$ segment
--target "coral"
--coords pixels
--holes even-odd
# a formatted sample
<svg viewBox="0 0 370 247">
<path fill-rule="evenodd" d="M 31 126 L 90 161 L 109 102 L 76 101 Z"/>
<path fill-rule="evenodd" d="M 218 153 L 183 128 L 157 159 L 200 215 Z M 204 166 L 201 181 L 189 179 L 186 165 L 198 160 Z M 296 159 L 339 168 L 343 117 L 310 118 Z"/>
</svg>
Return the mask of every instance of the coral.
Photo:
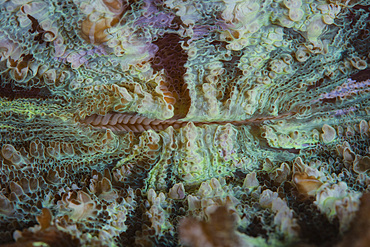
<svg viewBox="0 0 370 247">
<path fill-rule="evenodd" d="M 360 200 L 360 208 L 351 224 L 350 230 L 347 232 L 345 234 L 342 241 L 334 246 L 339 247 L 346 246 L 350 245 L 356 247 L 366 246 L 369 241 L 370 235 L 369 229 L 370 229 L 369 215 L 370 199 L 368 192 L 367 194 L 363 194 Z"/>
<path fill-rule="evenodd" d="M 59 230 L 52 222 L 52 216 L 50 210 L 43 207 L 41 215 L 36 217 L 37 221 L 40 224 L 25 230 L 23 232 L 15 231 L 14 236 L 17 241 L 17 245 L 22 246 L 33 246 L 39 244 L 47 244 L 47 246 L 80 246 L 79 239 L 72 239 L 71 235 Z"/>
<path fill-rule="evenodd" d="M 273 192 L 267 189 L 268 190 L 264 190 L 260 196 L 259 202 L 262 207 L 266 208 L 270 208 L 276 214 L 274 218 L 274 222 L 278 227 L 280 231 L 287 235 L 291 238 L 297 236 L 299 231 L 299 225 L 297 224 L 297 220 L 293 218 L 293 212 L 283 200 L 279 198 L 277 192 Z"/>
<path fill-rule="evenodd" d="M 341 231 L 347 230 L 349 224 L 358 210 L 359 204 L 360 192 L 353 192 L 351 193 L 347 191 L 347 184 L 340 182 L 330 187 L 323 185 L 318 192 L 315 203 L 321 211 L 325 213 L 331 220 L 334 214 L 338 217 L 340 225 Z"/>
<path fill-rule="evenodd" d="M 0 244 L 7 246 L 234 246 L 340 246 L 352 241 L 360 245 L 367 238 L 359 233 L 358 226 L 366 226 L 367 196 L 370 189 L 370 103 L 370 64 L 370 4 L 364 0 L 124 0 L 0 0 Z"/>
<path fill-rule="evenodd" d="M 247 246 L 241 236 L 239 236 L 235 229 L 236 225 L 234 220 L 232 216 L 228 214 L 226 207 L 219 207 L 210 215 L 210 219 L 208 222 L 198 221 L 195 219 L 189 218 L 185 218 L 180 222 L 179 229 L 179 233 L 181 242 L 186 245 L 195 247 L 206 246 L 214 247 L 221 246 L 229 247 L 234 246 Z"/>
</svg>

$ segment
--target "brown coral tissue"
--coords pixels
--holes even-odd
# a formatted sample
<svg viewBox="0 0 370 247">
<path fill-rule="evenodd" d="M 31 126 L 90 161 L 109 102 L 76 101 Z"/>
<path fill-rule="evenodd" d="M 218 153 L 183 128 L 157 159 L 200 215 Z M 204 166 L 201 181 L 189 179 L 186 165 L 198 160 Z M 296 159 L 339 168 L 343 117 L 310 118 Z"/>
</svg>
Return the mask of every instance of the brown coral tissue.
<svg viewBox="0 0 370 247">
<path fill-rule="evenodd" d="M 209 221 L 200 221 L 194 218 L 188 217 L 181 220 L 179 224 L 179 230 L 180 242 L 186 246 L 195 247 L 232 247 L 243 246 L 242 241 L 236 233 L 236 225 L 235 218 L 228 211 L 226 207 L 222 206 L 217 208 L 210 216 Z"/>
<path fill-rule="evenodd" d="M 12 244 L 6 244 L 1 246 L 8 247 L 26 247 L 39 246 L 62 247 L 77 247 L 81 246 L 78 239 L 73 239 L 72 236 L 67 233 L 61 231 L 54 225 L 52 225 L 52 217 L 51 213 L 49 209 L 44 208 L 41 215 L 36 218 L 39 224 L 39 227 L 33 230 L 26 229 L 23 231 L 18 233 L 19 235 L 16 243 Z"/>
<path fill-rule="evenodd" d="M 351 224 L 350 230 L 344 234 L 342 241 L 334 247 L 344 247 L 348 246 L 355 247 L 364 247 L 369 246 L 370 240 L 370 194 L 366 193 L 361 197 L 360 202 L 361 204 L 356 216 L 353 220 Z"/>
</svg>

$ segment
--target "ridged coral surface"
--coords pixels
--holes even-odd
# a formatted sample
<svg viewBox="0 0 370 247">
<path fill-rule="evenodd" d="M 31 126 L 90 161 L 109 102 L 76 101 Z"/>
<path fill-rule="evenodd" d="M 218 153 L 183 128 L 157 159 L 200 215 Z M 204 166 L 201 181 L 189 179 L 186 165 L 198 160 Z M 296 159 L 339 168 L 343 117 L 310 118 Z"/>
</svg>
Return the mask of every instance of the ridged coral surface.
<svg viewBox="0 0 370 247">
<path fill-rule="evenodd" d="M 366 243 L 367 234 L 361 234 L 352 219 L 368 215 L 365 195 L 370 189 L 370 73 L 370 2 L 365 0 L 71 0 L 0 0 L 0 244 L 7 246 L 297 246 L 344 246 L 340 239 L 348 232 L 357 234 L 356 244 Z M 368 220 L 360 223 L 368 227 Z"/>
</svg>

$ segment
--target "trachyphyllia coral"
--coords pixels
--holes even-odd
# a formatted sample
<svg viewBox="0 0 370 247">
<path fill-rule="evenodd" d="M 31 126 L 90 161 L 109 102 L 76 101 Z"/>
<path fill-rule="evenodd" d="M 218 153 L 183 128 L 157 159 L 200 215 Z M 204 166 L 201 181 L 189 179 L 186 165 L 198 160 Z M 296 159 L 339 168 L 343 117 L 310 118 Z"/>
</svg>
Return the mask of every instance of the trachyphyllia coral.
<svg viewBox="0 0 370 247">
<path fill-rule="evenodd" d="M 132 246 L 242 246 L 334 245 L 343 233 L 358 231 L 354 219 L 359 210 L 362 216 L 370 181 L 369 114 L 369 32 L 370 6 L 366 0 L 219 0 L 202 1 L 192 0 L 73 0 L 69 1 L 19 0 L 0 0 L 0 182 L 0 244 L 13 245 Z"/>
</svg>

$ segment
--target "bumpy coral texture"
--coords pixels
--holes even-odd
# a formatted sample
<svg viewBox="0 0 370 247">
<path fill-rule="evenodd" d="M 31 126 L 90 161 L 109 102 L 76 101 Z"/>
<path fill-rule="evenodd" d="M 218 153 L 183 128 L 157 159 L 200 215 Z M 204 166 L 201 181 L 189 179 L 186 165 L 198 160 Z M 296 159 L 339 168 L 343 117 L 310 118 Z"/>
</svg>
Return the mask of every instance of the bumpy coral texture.
<svg viewBox="0 0 370 247">
<path fill-rule="evenodd" d="M 343 246 L 349 241 L 361 245 L 368 238 L 356 224 L 368 225 L 368 221 L 352 220 L 367 215 L 370 178 L 370 78 L 368 66 L 370 58 L 370 2 L 365 0 L 71 0 L 0 0 L 0 244 L 7 246 L 305 246 Z"/>
</svg>

